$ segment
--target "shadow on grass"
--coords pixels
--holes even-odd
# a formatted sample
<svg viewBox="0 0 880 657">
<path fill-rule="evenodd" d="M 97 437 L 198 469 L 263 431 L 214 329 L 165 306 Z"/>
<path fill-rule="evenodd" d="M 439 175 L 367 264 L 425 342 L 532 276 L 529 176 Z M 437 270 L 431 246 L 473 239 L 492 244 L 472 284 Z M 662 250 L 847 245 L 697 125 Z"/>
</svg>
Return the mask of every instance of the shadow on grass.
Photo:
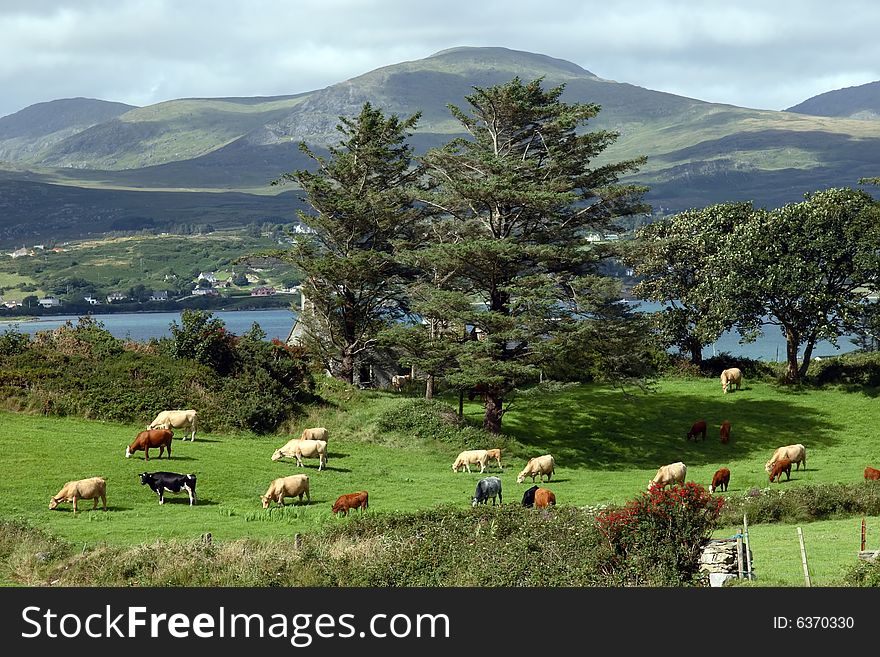
<svg viewBox="0 0 880 657">
<path fill-rule="evenodd" d="M 755 399 L 742 391 L 715 398 L 672 391 L 651 393 L 643 396 L 625 397 L 616 391 L 598 387 L 586 386 L 568 391 L 563 395 L 531 396 L 514 405 L 504 418 L 504 430 L 536 455 L 550 452 L 561 467 L 625 470 L 635 468 L 653 469 L 662 464 L 680 461 L 696 466 L 747 458 L 765 454 L 769 459 L 775 447 L 802 442 L 807 448 L 832 446 L 839 440 L 831 433 L 841 427 L 830 422 L 817 411 L 780 399 Z M 699 419 L 707 420 L 708 427 L 707 441 L 695 442 L 684 436 L 693 422 Z M 729 444 L 720 444 L 720 423 L 725 420 L 731 421 L 731 438 Z"/>
</svg>

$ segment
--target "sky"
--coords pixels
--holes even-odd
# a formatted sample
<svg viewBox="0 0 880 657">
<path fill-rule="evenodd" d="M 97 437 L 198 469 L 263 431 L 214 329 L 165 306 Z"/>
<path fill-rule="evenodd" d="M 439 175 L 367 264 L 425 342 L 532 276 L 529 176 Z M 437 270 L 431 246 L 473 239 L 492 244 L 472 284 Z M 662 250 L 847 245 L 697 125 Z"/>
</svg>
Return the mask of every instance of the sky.
<svg viewBox="0 0 880 657">
<path fill-rule="evenodd" d="M 542 54 L 576 63 L 600 77 L 707 101 L 760 109 L 783 110 L 819 93 L 880 80 L 880 7 L 871 0 L 736 0 L 732 1 L 626 0 L 504 0 L 175 0 L 0 0 L 0 117 L 34 104 L 61 98 L 88 97 L 142 106 L 176 98 L 284 95 L 320 89 L 380 67 L 423 58 L 444 49 L 461 46 L 496 46 Z"/>
</svg>

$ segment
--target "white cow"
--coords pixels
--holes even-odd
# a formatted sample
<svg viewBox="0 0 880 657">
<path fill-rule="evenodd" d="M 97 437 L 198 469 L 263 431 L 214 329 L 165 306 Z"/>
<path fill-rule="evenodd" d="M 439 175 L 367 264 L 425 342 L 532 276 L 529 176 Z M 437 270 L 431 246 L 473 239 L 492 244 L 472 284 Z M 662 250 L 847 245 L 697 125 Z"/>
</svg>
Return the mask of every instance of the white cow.
<svg viewBox="0 0 880 657">
<path fill-rule="evenodd" d="M 670 464 L 664 465 L 659 468 L 653 479 L 649 482 L 648 487 L 649 492 L 653 486 L 661 489 L 671 485 L 684 483 L 687 471 L 687 467 L 682 461 Z"/>
<path fill-rule="evenodd" d="M 187 428 L 190 432 L 190 441 L 193 442 L 196 433 L 197 411 L 190 409 L 188 410 L 167 410 L 160 412 L 147 428 L 148 430 L 157 429 L 184 429 L 183 438 L 185 441 Z"/>
<path fill-rule="evenodd" d="M 319 457 L 319 465 L 318 470 L 325 468 L 327 463 L 327 442 L 320 440 L 303 440 L 298 437 L 289 441 L 280 448 L 276 449 L 271 458 L 272 461 L 277 461 L 283 458 L 295 458 L 297 462 L 297 467 L 304 467 L 302 461 L 303 457 L 310 458 Z"/>
</svg>

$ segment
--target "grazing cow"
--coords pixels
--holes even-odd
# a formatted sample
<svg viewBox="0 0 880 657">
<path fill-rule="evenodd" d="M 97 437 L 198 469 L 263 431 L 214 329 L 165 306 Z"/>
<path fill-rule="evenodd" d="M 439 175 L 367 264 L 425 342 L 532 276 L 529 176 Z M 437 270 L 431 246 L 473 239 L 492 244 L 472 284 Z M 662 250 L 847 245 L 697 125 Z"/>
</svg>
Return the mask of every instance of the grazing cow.
<svg viewBox="0 0 880 657">
<path fill-rule="evenodd" d="M 730 368 L 723 371 L 720 376 L 721 385 L 724 393 L 728 392 L 731 385 L 735 385 L 737 391 L 738 389 L 739 391 L 742 380 L 742 371 L 738 368 Z"/>
<path fill-rule="evenodd" d="M 145 460 L 149 460 L 149 448 L 159 448 L 159 458 L 161 458 L 164 451 L 166 448 L 170 459 L 172 446 L 173 432 L 167 429 L 156 429 L 152 430 L 141 431 L 136 437 L 133 443 L 127 447 L 125 454 L 126 458 L 130 458 L 134 452 L 141 450 L 145 451 Z"/>
<path fill-rule="evenodd" d="M 709 488 L 709 492 L 712 493 L 720 487 L 726 493 L 730 478 L 730 470 L 727 468 L 719 468 L 712 477 L 712 482 Z"/>
<path fill-rule="evenodd" d="M 277 461 L 285 457 L 290 458 L 295 458 L 297 463 L 297 467 L 304 467 L 302 461 L 302 457 L 311 458 L 317 457 L 319 461 L 318 471 L 325 468 L 328 460 L 327 451 L 327 442 L 322 440 L 304 440 L 297 438 L 289 441 L 283 446 L 275 450 L 271 458 L 272 461 Z"/>
<path fill-rule="evenodd" d="M 787 476 L 787 480 L 790 480 L 790 475 L 792 463 L 788 458 L 783 458 L 776 461 L 773 465 L 769 475 L 769 481 L 772 483 L 776 479 L 777 483 L 781 483 L 781 474 L 784 472 Z"/>
<path fill-rule="evenodd" d="M 391 379 L 391 384 L 395 391 L 400 392 L 404 385 L 411 380 L 411 375 L 393 375 Z"/>
<path fill-rule="evenodd" d="M 686 476 L 687 467 L 682 461 L 670 464 L 664 465 L 659 468 L 653 479 L 649 481 L 648 488 L 649 492 L 654 486 L 658 489 L 662 489 L 670 485 L 679 484 L 683 484 Z"/>
<path fill-rule="evenodd" d="M 487 467 L 489 458 L 488 454 L 488 450 L 482 450 L 467 450 L 460 452 L 452 466 L 453 472 L 459 472 L 462 468 L 466 468 L 467 472 L 471 473 L 470 466 L 479 464 L 481 473 L 485 472 Z"/>
<path fill-rule="evenodd" d="M 177 493 L 186 490 L 189 496 L 189 502 L 190 506 L 194 505 L 196 501 L 196 475 L 192 474 L 181 474 L 169 472 L 156 472 L 152 473 L 141 473 L 139 476 L 142 485 L 148 485 L 152 490 L 158 494 L 160 505 L 164 504 L 164 491 Z"/>
<path fill-rule="evenodd" d="M 48 509 L 54 510 L 60 502 L 72 502 L 74 516 L 77 511 L 77 502 L 81 499 L 94 499 L 93 510 L 97 508 L 99 498 L 103 503 L 103 510 L 107 511 L 106 494 L 106 480 L 100 477 L 94 477 L 85 479 L 68 481 L 55 496 L 51 498 Z"/>
<path fill-rule="evenodd" d="M 796 464 L 796 470 L 800 469 L 800 464 L 803 463 L 804 470 L 806 470 L 806 451 L 804 445 L 800 444 L 795 444 L 777 448 L 769 461 L 765 465 L 765 472 L 770 473 L 775 463 L 781 459 L 786 459 L 790 460 L 792 464 Z"/>
<path fill-rule="evenodd" d="M 539 488 L 538 484 L 533 486 L 526 490 L 523 495 L 522 502 L 522 507 L 530 508 L 534 506 L 535 500 L 535 496 L 536 492 Z"/>
<path fill-rule="evenodd" d="M 686 437 L 687 441 L 693 438 L 695 442 L 698 435 L 702 435 L 702 440 L 705 441 L 707 433 L 707 424 L 705 420 L 698 420 L 693 423 L 691 429 L 687 432 Z"/>
<path fill-rule="evenodd" d="M 864 469 L 864 478 L 867 482 L 867 480 L 880 480 L 880 471 L 872 467 L 869 466 Z"/>
<path fill-rule="evenodd" d="M 339 496 L 333 505 L 332 510 L 333 515 L 341 512 L 346 517 L 350 509 L 359 509 L 363 511 L 368 508 L 368 491 L 360 491 L 355 493 L 345 494 Z"/>
<path fill-rule="evenodd" d="M 554 493 L 548 489 L 544 488 L 539 488 L 535 493 L 534 503 L 535 507 L 539 509 L 546 508 L 547 506 L 556 504 L 556 498 Z"/>
<path fill-rule="evenodd" d="M 503 467 L 501 461 L 501 449 L 496 448 L 487 450 L 487 454 L 488 460 L 494 459 L 498 465 L 499 469 L 503 471 Z"/>
<path fill-rule="evenodd" d="M 265 509 L 269 507 L 272 500 L 284 507 L 284 497 L 299 497 L 301 505 L 303 502 L 303 495 L 310 504 L 309 485 L 309 476 L 304 474 L 298 474 L 274 479 L 270 484 L 268 489 L 265 494 L 261 496 L 262 506 Z"/>
<path fill-rule="evenodd" d="M 490 497 L 494 507 L 496 495 L 498 498 L 498 503 L 502 505 L 502 487 L 501 480 L 497 477 L 492 476 L 481 479 L 479 482 L 478 481 L 472 501 L 473 508 L 479 504 L 486 504 Z"/>
<path fill-rule="evenodd" d="M 323 427 L 317 427 L 313 428 L 308 428 L 304 429 L 300 437 L 301 440 L 321 440 L 327 442 L 329 438 L 328 430 Z"/>
<path fill-rule="evenodd" d="M 722 422 L 720 430 L 720 440 L 722 444 L 727 444 L 730 438 L 731 424 L 729 421 L 726 420 Z"/>
<path fill-rule="evenodd" d="M 540 477 L 538 481 L 542 481 L 545 474 L 548 482 L 555 471 L 555 460 L 552 455 L 548 454 L 530 459 L 523 470 L 517 475 L 517 483 L 524 483 L 525 477 L 530 476 L 533 482 L 536 476 Z"/>
<path fill-rule="evenodd" d="M 150 429 L 183 429 L 183 439 L 186 439 L 187 428 L 190 432 L 190 441 L 193 442 L 196 433 L 197 411 L 190 409 L 188 410 L 168 410 L 160 412 L 147 428 Z"/>
</svg>

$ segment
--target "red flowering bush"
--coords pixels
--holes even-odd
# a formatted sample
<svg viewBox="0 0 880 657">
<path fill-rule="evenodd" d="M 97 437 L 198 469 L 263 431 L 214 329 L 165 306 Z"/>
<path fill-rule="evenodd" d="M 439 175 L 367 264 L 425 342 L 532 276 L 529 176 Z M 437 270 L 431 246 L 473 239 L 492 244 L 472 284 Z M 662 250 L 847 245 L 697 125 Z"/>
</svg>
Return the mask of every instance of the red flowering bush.
<svg viewBox="0 0 880 657">
<path fill-rule="evenodd" d="M 653 487 L 621 508 L 611 509 L 601 512 L 596 518 L 597 527 L 607 542 L 608 558 L 607 568 L 616 572 L 616 579 L 631 585 L 672 586 L 694 584 L 698 578 L 699 558 L 702 545 L 717 524 L 724 502 L 722 497 L 713 497 L 703 486 L 691 482 L 665 489 Z"/>
</svg>

